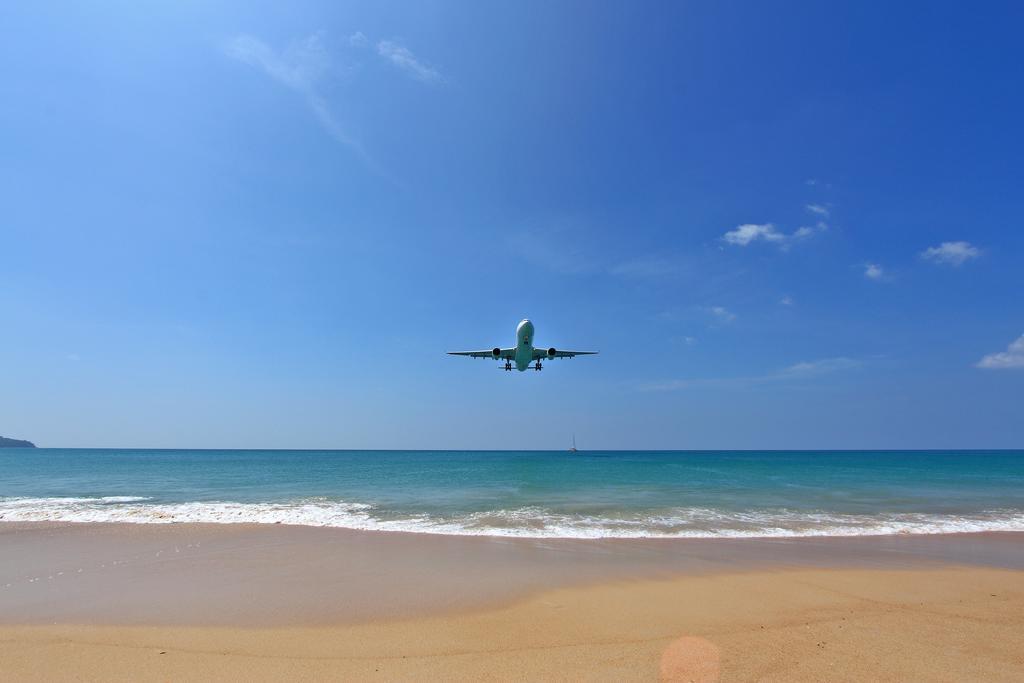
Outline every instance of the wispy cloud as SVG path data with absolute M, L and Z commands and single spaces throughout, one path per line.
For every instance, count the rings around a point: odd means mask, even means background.
M 585 231 L 570 220 L 555 220 L 550 224 L 527 229 L 515 230 L 508 233 L 503 240 L 508 251 L 533 266 L 562 275 L 579 275 L 597 272 L 603 270 L 604 266 L 587 248 L 588 243 Z
M 420 82 L 433 85 L 442 84 L 447 80 L 439 70 L 420 59 L 409 49 L 395 40 L 379 40 L 374 47 L 378 56 L 384 60 Z M 355 48 L 365 48 L 371 45 L 370 39 L 361 31 L 356 31 L 347 38 L 348 46 Z
M 976 365 L 976 367 L 987 369 L 1024 369 L 1024 335 L 1010 343 L 1006 351 L 989 354 L 983 357 Z
M 283 52 L 277 52 L 259 39 L 248 35 L 240 35 L 230 40 L 224 48 L 227 55 L 244 63 L 260 68 L 269 76 L 287 87 L 306 94 L 312 92 L 314 86 L 330 64 L 322 42 L 322 34 L 316 33 L 303 40 L 293 44 Z
M 967 261 L 980 257 L 981 250 L 965 241 L 956 241 L 954 242 L 943 242 L 938 246 L 928 248 L 920 254 L 922 258 L 938 263 L 958 267 Z
M 737 319 L 737 315 L 734 313 L 721 306 L 713 306 L 708 309 L 717 322 L 724 323 L 729 323 L 733 322 Z
M 731 245 L 745 247 L 759 241 L 774 244 L 785 252 L 796 242 L 806 240 L 829 229 L 829 225 L 826 221 L 830 215 L 831 209 L 829 205 L 817 203 L 808 203 L 804 205 L 805 211 L 819 218 L 813 226 L 803 226 L 799 227 L 791 233 L 786 233 L 777 229 L 773 223 L 751 223 L 743 224 L 723 234 L 722 241 Z M 812 185 L 818 182 L 813 180 L 807 180 L 807 184 Z
M 820 232 L 827 230 L 828 225 L 820 220 L 814 227 L 807 226 L 801 227 L 790 234 L 780 232 L 772 223 L 758 224 L 743 224 L 730 231 L 726 232 L 721 238 L 725 243 L 736 246 L 745 247 L 755 242 L 761 241 L 774 244 L 786 251 L 793 242 L 807 239 Z
M 861 365 L 861 361 L 847 357 L 835 357 L 801 362 L 787 367 L 775 374 L 766 376 L 770 379 L 784 379 L 796 377 L 803 377 L 821 375 L 854 368 Z
M 764 224 L 743 224 L 732 230 L 725 233 L 722 238 L 726 243 L 739 246 L 746 246 L 754 242 L 761 240 L 768 242 L 782 242 L 786 239 L 785 235 L 777 231 L 773 224 L 768 223 Z
M 783 296 L 779 302 L 782 305 L 787 306 L 791 306 L 795 305 L 794 300 L 789 296 Z
M 377 43 L 377 52 L 382 57 L 417 80 L 427 84 L 439 84 L 445 81 L 443 75 L 436 69 L 423 63 L 407 48 L 394 41 L 382 40 Z
M 801 240 L 809 238 L 828 229 L 828 224 L 823 221 L 819 221 L 813 226 L 804 226 L 797 229 L 790 237 L 791 240 Z
M 845 357 L 833 357 L 797 363 L 768 374 L 754 376 L 715 378 L 676 379 L 647 383 L 638 387 L 643 391 L 672 391 L 690 388 L 715 386 L 724 387 L 743 387 L 770 383 L 806 380 L 852 369 L 861 366 L 862 362 L 856 359 Z
M 687 379 L 673 379 L 650 382 L 639 385 L 638 390 L 648 392 L 659 392 L 674 391 L 689 388 L 709 385 L 714 383 L 714 380 Z
M 273 80 L 300 95 L 323 128 L 337 141 L 351 148 L 368 163 L 373 164 L 357 140 L 352 137 L 331 110 L 325 99 L 318 93 L 318 84 L 333 65 L 322 41 L 322 34 L 318 33 L 291 45 L 283 51 L 277 51 L 255 37 L 247 35 L 236 36 L 224 45 L 224 52 L 231 58 L 258 69 Z
M 881 265 L 873 263 L 864 264 L 864 277 L 870 280 L 879 281 L 883 280 L 885 276 L 884 268 Z
M 507 252 L 512 254 L 537 267 L 562 275 L 608 275 L 623 279 L 659 281 L 690 273 L 685 259 L 676 255 L 643 254 L 627 258 L 622 254 L 611 255 L 604 253 L 596 245 L 587 226 L 571 216 L 558 216 L 532 224 L 530 227 L 510 231 L 503 239 Z

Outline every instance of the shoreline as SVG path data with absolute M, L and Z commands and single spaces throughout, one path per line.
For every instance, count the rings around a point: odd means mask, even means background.
M 109 528 L 172 529 L 177 528 L 241 530 L 253 531 L 274 529 L 315 530 L 319 532 L 392 537 L 446 539 L 473 539 L 519 543 L 614 544 L 668 544 L 679 543 L 692 544 L 715 543 L 802 543 L 852 541 L 881 541 L 897 539 L 1020 539 L 1024 544 L 1024 530 L 1006 529 L 975 531 L 916 532 L 832 534 L 675 536 L 529 536 L 477 533 L 455 533 L 398 529 L 367 529 L 339 526 L 276 522 L 209 522 L 203 521 L 135 522 L 129 521 L 7 520 L 0 518 L 0 536 L 6 532 L 45 531 L 78 528 Z M 1024 559 L 1020 568 L 1024 569 Z
M 340 528 L 250 524 L 159 524 L 0 522 L 0 624 L 77 623 L 129 625 L 256 626 L 332 625 L 463 612 L 505 606 L 549 590 L 651 580 L 801 570 L 923 570 L 953 568 L 1024 570 L 1024 532 L 838 537 L 680 539 L 536 539 L 349 530 Z
M 146 496 L 121 495 L 96 497 L 0 497 L 0 523 L 219 524 L 251 524 L 343 529 L 358 531 L 420 533 L 428 535 L 538 539 L 734 539 L 843 537 L 977 533 L 1012 531 L 1024 532 L 1024 514 L 1019 510 L 992 510 L 970 514 L 894 512 L 876 515 L 861 513 L 814 513 L 783 510 L 759 510 L 746 513 L 697 507 L 664 516 L 633 518 L 628 515 L 590 516 L 532 510 L 526 522 L 518 516 L 527 510 L 499 510 L 436 518 L 428 514 L 392 518 L 375 516 L 369 503 L 316 500 L 273 502 L 238 502 L 226 501 L 154 502 Z

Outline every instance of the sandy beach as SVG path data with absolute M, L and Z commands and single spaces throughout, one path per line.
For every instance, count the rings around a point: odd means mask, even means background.
M 203 525 L 0 524 L 0 673 L 6 680 L 410 680 L 1021 680 L 1024 670 L 1024 542 L 1018 534 L 782 540 L 558 541 L 446 537 L 277 526 Z

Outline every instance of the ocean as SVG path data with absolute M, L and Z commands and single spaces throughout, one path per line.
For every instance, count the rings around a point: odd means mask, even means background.
M 62 449 L 1 449 L 0 454 L 0 521 L 46 521 L 148 523 L 272 523 L 426 533 L 546 538 L 665 537 L 776 537 L 1024 531 L 1024 451 L 704 451 L 700 452 L 360 451 Z

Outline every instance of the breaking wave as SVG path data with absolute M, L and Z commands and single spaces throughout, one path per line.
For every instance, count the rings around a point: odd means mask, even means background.
M 539 507 L 528 507 L 448 515 L 403 515 L 378 509 L 369 504 L 316 499 L 274 503 L 207 502 L 151 503 L 147 497 L 110 496 L 86 498 L 0 498 L 0 522 L 31 522 L 46 521 L 157 524 L 180 523 L 220 523 L 281 524 L 377 531 L 535 538 L 731 538 L 932 534 L 1002 531 L 1024 531 L 1024 509 L 1006 509 L 959 515 L 922 513 L 881 513 L 870 515 L 784 509 L 732 510 L 705 508 L 676 508 L 655 512 L 637 512 L 596 515 L 570 514 Z

